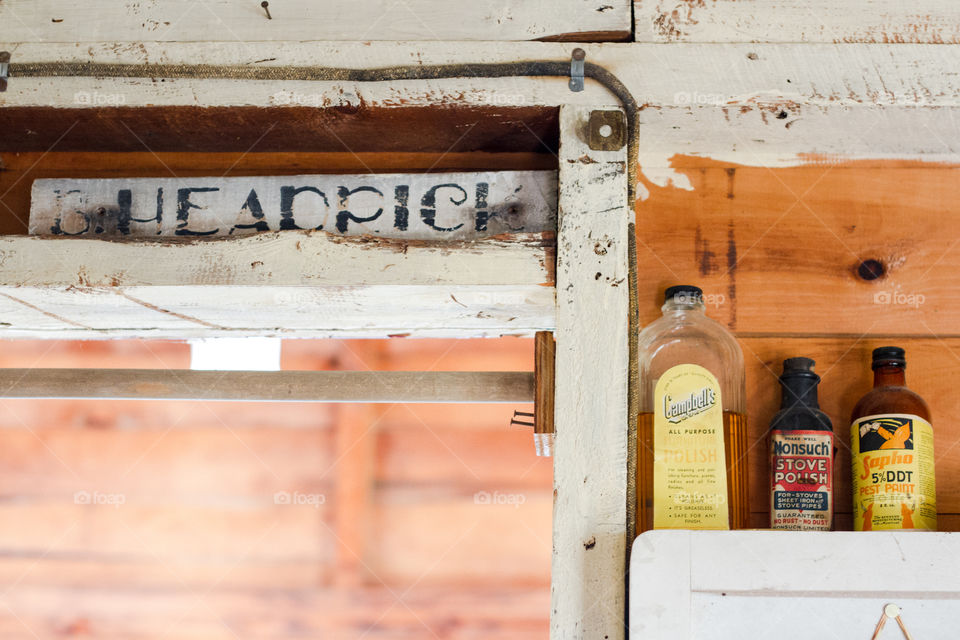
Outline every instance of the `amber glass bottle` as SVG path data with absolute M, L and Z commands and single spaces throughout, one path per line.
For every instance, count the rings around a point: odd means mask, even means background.
M 637 439 L 637 531 L 641 532 L 655 528 L 700 529 L 745 528 L 748 524 L 745 394 L 743 354 L 735 338 L 725 327 L 706 316 L 702 292 L 699 288 L 685 285 L 667 288 L 661 317 L 646 327 L 639 336 L 640 408 Z
M 920 396 L 905 386 L 905 351 L 897 347 L 880 347 L 873 351 L 874 388 L 860 399 L 852 413 L 851 437 L 854 526 L 855 530 L 936 530 L 937 524 L 933 446 L 933 436 L 928 405 Z

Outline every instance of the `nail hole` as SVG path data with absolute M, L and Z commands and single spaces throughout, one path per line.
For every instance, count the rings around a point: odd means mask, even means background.
M 871 281 L 879 278 L 885 275 L 885 267 L 880 261 L 873 259 L 869 259 L 862 262 L 859 266 L 857 271 L 860 278 L 867 281 Z

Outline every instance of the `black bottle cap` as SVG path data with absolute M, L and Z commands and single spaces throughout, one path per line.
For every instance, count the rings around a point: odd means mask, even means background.
M 671 300 L 679 304 L 692 304 L 702 301 L 703 292 L 700 288 L 690 285 L 675 285 L 666 289 L 664 297 L 664 302 L 670 302 Z
M 805 357 L 795 357 L 784 360 L 783 365 L 783 372 L 782 377 L 805 377 L 814 378 L 819 381 L 819 376 L 813 371 L 815 364 L 815 360 Z
M 872 368 L 877 368 L 881 366 L 893 364 L 905 367 L 906 363 L 905 358 L 905 350 L 899 347 L 891 346 L 885 346 L 874 349 L 872 353 Z

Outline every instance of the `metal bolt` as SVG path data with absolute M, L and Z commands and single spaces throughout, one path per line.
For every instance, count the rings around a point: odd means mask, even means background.
M 263 0 L 263 2 L 261 2 L 261 6 L 264 10 L 268 19 L 272 19 L 272 17 L 269 10 L 269 3 L 267 0 Z

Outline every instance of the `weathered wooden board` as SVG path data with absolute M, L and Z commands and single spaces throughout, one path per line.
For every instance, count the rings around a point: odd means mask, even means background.
M 906 374 L 908 386 L 925 398 L 931 408 L 937 471 L 937 506 L 940 513 L 960 514 L 960 486 L 952 480 L 960 476 L 959 431 L 951 418 L 960 411 L 960 399 L 953 391 L 953 382 L 960 374 L 960 340 L 930 335 L 906 339 L 874 336 L 822 338 L 798 338 L 785 334 L 761 338 L 740 338 L 746 363 L 749 454 L 752 512 L 765 515 L 769 508 L 769 474 L 767 428 L 780 403 L 781 394 L 777 378 L 782 371 L 782 361 L 788 357 L 805 356 L 817 360 L 816 370 L 822 378 L 819 391 L 820 405 L 832 420 L 837 440 L 837 452 L 835 466 L 835 508 L 837 513 L 851 512 L 850 433 L 849 428 L 852 409 L 861 396 L 872 388 L 873 375 L 869 365 L 872 348 L 892 344 L 906 348 L 908 364 Z
M 906 3 L 899 0 L 849 0 L 842 2 L 826 0 L 664 0 L 634 0 L 635 40 L 642 42 L 741 42 L 892 43 L 957 44 L 960 40 L 960 7 L 952 0 L 915 0 Z
M 626 541 L 628 330 L 628 226 L 634 215 L 626 203 L 626 147 L 616 151 L 592 151 L 583 137 L 592 110 L 569 105 L 561 108 L 560 191 L 557 278 L 557 319 L 555 361 L 555 465 L 554 488 L 551 638 L 605 638 L 620 640 L 624 638 Z
M 676 158 L 675 169 L 687 188 L 661 188 L 648 183 L 651 198 L 638 208 L 638 259 L 642 278 L 639 284 L 642 323 L 658 318 L 663 289 L 678 282 L 697 282 L 708 294 L 707 314 L 743 335 L 847 335 L 852 341 L 862 336 L 959 336 L 960 299 L 955 294 L 960 255 L 957 249 L 960 215 L 954 203 L 960 198 L 960 173 L 956 167 L 915 163 L 836 166 L 830 163 L 772 170 L 690 158 Z
M 955 47 L 854 44 L 607 44 L 586 45 L 587 60 L 605 67 L 620 78 L 644 106 L 639 115 L 641 172 L 655 185 L 686 185 L 672 169 L 671 158 L 678 154 L 699 155 L 748 165 L 778 167 L 857 158 L 918 158 L 933 161 L 956 161 L 960 156 L 955 126 L 960 116 L 960 81 L 953 71 L 960 66 L 960 51 Z M 116 97 L 125 106 L 292 107 L 291 95 L 306 103 L 370 114 L 378 107 L 457 106 L 461 108 L 616 104 L 616 98 L 591 79 L 583 92 L 571 93 L 564 78 L 478 78 L 465 71 L 462 78 L 389 83 L 240 81 L 64 78 L 11 78 L 11 89 L 0 96 L 0 123 L 7 133 L 7 143 L 37 141 L 37 151 L 90 145 L 105 138 L 86 139 L 80 132 L 97 130 L 98 120 L 82 115 L 96 100 Z M 71 61 L 117 63 L 188 63 L 315 66 L 317 50 L 323 50 L 325 67 L 376 68 L 409 64 L 488 63 L 540 60 L 568 61 L 571 47 L 560 43 L 473 43 L 455 48 L 443 43 L 167 43 L 70 45 L 25 43 L 11 45 L 13 62 Z M 230 132 L 252 145 L 265 135 L 263 144 L 282 133 L 261 127 Z M 111 130 L 132 144 L 141 144 L 118 124 Z M 156 148 L 177 133 L 141 140 Z M 367 142 L 390 138 L 386 127 Z M 511 117 L 489 117 L 481 121 L 508 123 Z M 74 117 L 65 116 L 68 109 L 79 109 Z M 36 122 L 46 123 L 39 133 Z M 223 117 L 226 128 L 233 120 Z
M 534 397 L 534 374 L 530 372 L 444 372 L 427 371 L 405 372 L 361 371 L 334 372 L 276 371 L 199 371 L 168 369 L 125 369 L 1 368 L 0 373 L 0 398 L 68 398 L 161 400 L 327 402 L 362 403 L 482 403 L 487 402 L 504 403 L 531 402 Z
M 960 613 L 960 579 L 954 560 L 960 550 L 960 533 L 872 532 L 867 534 L 851 532 L 693 531 L 650 531 L 636 538 L 631 556 L 630 636 L 647 640 L 693 640 L 738 637 L 804 640 L 812 637 L 867 638 L 872 634 L 887 603 L 900 606 L 903 623 L 914 637 L 940 637 Z M 904 637 L 892 619 L 881 638 Z M 864 570 L 877 562 L 882 557 L 882 570 Z
M 105 639 L 137 638 L 144 640 L 233 640 L 267 634 L 276 637 L 296 628 L 301 635 L 319 638 L 362 637 L 366 640 L 412 640 L 457 630 L 453 638 L 539 638 L 546 634 L 539 612 L 548 605 L 542 586 L 457 587 L 434 585 L 369 585 L 345 591 L 316 586 L 306 589 L 277 588 L 272 590 L 186 589 L 176 584 L 164 589 L 37 586 L 27 583 L 5 596 L 6 607 L 18 614 L 0 617 L 0 633 L 12 638 L 24 635 L 26 628 L 42 638 L 61 636 L 65 631 L 95 629 Z
M 316 2 L 309 0 L 278 0 L 268 6 L 270 19 L 258 1 L 240 3 L 227 0 L 212 0 L 197 4 L 188 0 L 148 2 L 93 0 L 75 6 L 51 0 L 7 0 L 0 5 L 0 41 L 86 42 L 111 40 L 116 42 L 221 40 L 226 41 L 300 40 L 315 39 L 364 41 L 379 40 L 523 40 L 546 39 L 623 40 L 631 33 L 631 0 L 553 0 L 549 3 L 518 0 L 476 0 L 439 3 L 428 0 L 363 0 L 352 2 Z
M 556 173 L 547 171 L 419 174 L 317 175 L 250 177 L 43 179 L 33 182 L 29 228 L 30 234 L 93 237 L 172 237 L 237 236 L 269 231 L 296 230 L 325 230 L 333 234 L 351 236 L 365 235 L 414 240 L 466 240 L 514 232 L 556 231 Z
M 544 148 L 543 153 L 425 152 L 290 152 L 237 151 L 231 152 L 181 152 L 145 151 L 141 145 L 141 151 L 45 152 L 0 153 L 0 195 L 0 235 L 28 233 L 32 183 L 40 179 L 64 179 L 124 178 L 174 175 L 184 178 L 208 176 L 277 176 L 325 173 L 352 174 L 378 172 L 421 172 L 436 171 L 459 172 L 486 169 L 507 171 L 555 170 L 556 158 Z
M 11 337 L 200 337 L 255 335 L 333 337 L 385 337 L 397 335 L 464 336 L 527 335 L 554 327 L 553 238 L 537 234 L 512 234 L 509 239 L 488 238 L 460 244 L 435 245 L 386 239 L 344 238 L 321 232 L 288 231 L 228 239 L 111 242 L 79 238 L 5 237 L 0 239 L 0 335 Z

